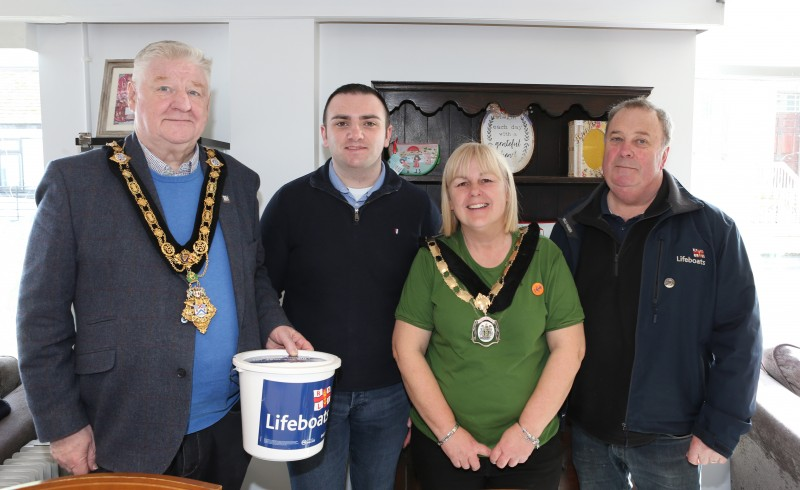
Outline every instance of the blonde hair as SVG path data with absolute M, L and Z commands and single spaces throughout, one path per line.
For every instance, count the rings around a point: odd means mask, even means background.
M 138 86 L 138 82 L 151 61 L 156 59 L 179 60 L 186 60 L 196 65 L 203 70 L 210 83 L 212 60 L 205 57 L 204 53 L 199 49 L 179 41 L 165 40 L 151 43 L 144 47 L 136 56 L 134 60 L 133 75 L 133 80 Z
M 453 152 L 447 161 L 443 170 L 441 192 L 441 206 L 443 218 L 443 232 L 444 236 L 450 236 L 458 229 L 459 223 L 454 213 L 450 208 L 449 186 L 457 176 L 464 174 L 470 163 L 474 162 L 481 172 L 497 176 L 501 181 L 504 187 L 507 199 L 503 216 L 504 220 L 504 231 L 511 232 L 517 229 L 519 218 L 519 210 L 517 192 L 510 167 L 505 157 L 491 145 L 474 142 L 469 142 L 461 145 Z

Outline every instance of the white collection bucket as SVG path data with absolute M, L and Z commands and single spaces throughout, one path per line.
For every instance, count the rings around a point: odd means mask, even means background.
M 285 350 L 255 350 L 236 354 L 233 359 L 234 367 L 239 373 L 244 449 L 255 458 L 273 461 L 290 461 L 308 458 L 319 452 L 323 446 L 332 392 L 332 383 L 335 370 L 341 366 L 341 360 L 337 356 L 321 352 L 300 350 L 297 357 L 290 357 Z

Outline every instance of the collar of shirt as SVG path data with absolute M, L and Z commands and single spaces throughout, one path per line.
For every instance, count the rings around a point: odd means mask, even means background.
M 611 212 L 608 203 L 608 198 L 609 190 L 605 190 L 600 200 L 600 209 L 603 219 L 608 223 L 620 244 L 624 239 L 631 227 L 641 219 L 643 215 L 636 216 L 626 221 Z
M 195 144 L 195 149 L 193 154 L 189 161 L 182 163 L 178 170 L 176 171 L 166 163 L 155 155 L 146 147 L 140 142 L 140 146 L 141 146 L 145 155 L 149 168 L 154 172 L 163 176 L 178 176 L 189 175 L 197 169 L 199 164 L 199 146 Z
M 340 192 L 350 205 L 357 209 L 366 202 L 366 201 L 373 192 L 381 187 L 385 179 L 385 166 L 381 161 L 381 172 L 378 178 L 371 188 L 359 199 L 357 200 L 338 176 L 335 171 L 331 160 L 329 167 L 329 177 L 332 184 L 336 190 Z

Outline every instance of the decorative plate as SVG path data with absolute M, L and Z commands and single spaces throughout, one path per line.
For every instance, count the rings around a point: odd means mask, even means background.
M 535 137 L 531 120 L 524 112 L 518 116 L 510 116 L 497 104 L 493 103 L 487 106 L 486 114 L 482 122 L 480 135 L 482 143 L 492 145 L 506 157 L 513 173 L 519 172 L 527 166 L 533 154 Z
M 390 146 L 390 158 L 389 163 L 391 167 L 401 175 L 424 175 L 430 172 L 439 162 L 439 145 L 434 143 L 398 144 L 396 140 Z

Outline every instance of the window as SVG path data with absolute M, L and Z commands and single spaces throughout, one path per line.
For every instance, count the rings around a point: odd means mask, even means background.
M 800 112 L 800 94 L 796 93 L 787 93 L 779 92 L 777 95 L 777 111 L 780 113 L 796 113 Z
M 775 129 L 775 146 L 774 161 L 779 162 L 786 162 L 797 174 L 798 166 L 798 152 L 800 145 L 800 93 L 794 93 L 778 92 L 777 97 L 776 122 Z
M 3 259 L 0 266 L 0 355 L 17 355 L 16 340 L 16 317 L 18 289 L 25 249 L 35 209 L 33 194 L 44 170 L 42 144 L 39 90 L 38 56 L 33 52 L 21 49 L 0 49 L 0 237 L 0 255 Z
M 800 345 L 800 330 L 796 316 L 797 295 L 800 290 L 800 176 L 798 172 L 798 153 L 800 149 L 800 77 L 792 67 L 800 65 L 793 42 L 786 42 L 794 29 L 789 22 L 800 14 L 800 5 L 782 0 L 766 0 L 762 2 L 729 2 L 726 6 L 725 26 L 698 35 L 692 174 L 692 191 L 698 196 L 721 208 L 737 222 L 745 242 L 755 275 L 760 304 L 765 348 L 785 342 Z

